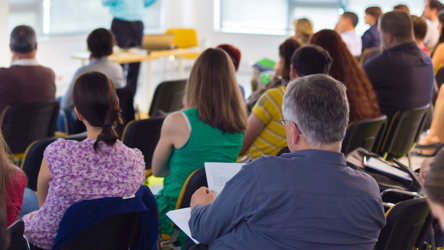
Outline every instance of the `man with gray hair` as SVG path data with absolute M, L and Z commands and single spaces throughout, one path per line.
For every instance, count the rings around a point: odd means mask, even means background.
M 372 177 L 347 166 L 344 156 L 340 151 L 348 122 L 349 108 L 345 88 L 342 83 L 323 73 L 299 78 L 290 83 L 284 97 L 282 122 L 285 127 L 290 152 L 281 156 L 265 156 L 243 166 L 239 173 L 230 180 L 215 200 L 214 192 L 203 186 L 193 194 L 191 201 L 191 218 L 189 222 L 192 235 L 203 244 L 207 244 L 212 249 L 372 249 L 377 241 L 380 230 L 385 225 L 385 217 L 377 183 Z
M 55 100 L 55 73 L 49 68 L 41 66 L 36 60 L 37 42 L 35 32 L 31 26 L 21 25 L 14 28 L 10 37 L 10 49 L 12 53 L 12 66 L 8 68 L 0 68 L 0 112 L 9 105 L 37 102 L 47 102 Z

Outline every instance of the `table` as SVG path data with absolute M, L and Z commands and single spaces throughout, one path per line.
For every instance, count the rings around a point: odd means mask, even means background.
M 161 50 L 157 50 L 149 51 L 141 49 L 136 48 L 126 49 L 120 49 L 115 49 L 113 54 L 109 56 L 109 60 L 121 64 L 143 62 L 147 62 L 147 79 L 146 83 L 147 93 L 147 99 L 146 97 L 147 103 L 150 95 L 151 77 L 151 61 L 153 61 L 161 58 L 172 57 L 179 59 L 179 78 L 185 78 L 184 68 L 184 64 L 183 62 L 184 58 L 196 58 L 201 53 L 197 48 L 181 49 Z M 74 59 L 81 60 L 82 66 L 86 65 L 89 60 L 89 52 L 83 52 L 81 53 L 77 53 L 71 56 Z M 145 105 L 149 108 L 150 102 Z

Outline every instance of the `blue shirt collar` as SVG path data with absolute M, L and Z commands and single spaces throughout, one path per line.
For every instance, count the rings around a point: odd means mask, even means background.
M 318 162 L 326 163 L 336 165 L 346 166 L 346 162 L 344 154 L 339 152 L 335 152 L 322 150 L 311 149 L 308 149 L 304 150 L 300 150 L 288 153 L 282 155 L 280 156 L 284 158 L 288 158 L 301 157 L 308 158 L 313 161 Z

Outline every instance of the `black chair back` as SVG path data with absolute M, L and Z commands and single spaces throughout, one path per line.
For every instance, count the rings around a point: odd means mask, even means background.
M 161 111 L 167 113 L 179 110 L 182 108 L 182 99 L 183 99 L 186 82 L 187 80 L 186 79 L 182 80 L 166 81 L 159 84 L 156 88 L 151 104 L 149 111 L 149 116 L 152 116 L 156 114 L 156 112 Z
M 29 144 L 34 141 L 40 139 L 54 136 L 56 128 L 59 110 L 59 104 L 56 100 L 52 102 L 44 103 L 33 103 L 13 105 L 5 108 L 2 114 L 1 119 L 2 132 L 6 142 L 13 154 L 17 154 L 24 153 Z
M 121 115 L 123 123 L 122 125 L 118 125 L 116 129 L 118 135 L 121 135 L 126 125 L 126 124 L 135 119 L 134 101 L 133 96 L 131 92 L 128 88 L 119 88 L 121 89 L 116 89 L 116 92 L 119 99 L 119 104 L 120 108 L 122 111 Z
M 160 136 L 161 129 L 164 118 L 153 118 L 141 120 L 132 121 L 126 126 L 122 136 L 122 142 L 129 147 L 133 148 L 137 148 L 142 151 L 144 156 L 146 165 L 146 169 L 151 169 L 151 162 L 154 151 Z
M 43 157 L 43 153 L 47 146 L 56 140 L 58 138 L 47 138 L 35 141 L 29 145 L 25 152 L 24 159 L 22 160 L 20 168 L 24 171 L 27 177 L 27 187 L 35 191 L 37 190 L 37 181 L 40 168 Z M 80 135 L 74 135 L 66 137 L 65 139 L 75 140 L 80 141 L 86 138 L 85 133 Z
M 110 216 L 93 225 L 85 230 L 79 235 L 62 247 L 63 250 L 92 249 L 131 249 L 135 247 L 138 241 L 140 233 L 140 219 L 141 213 L 127 213 L 125 214 L 121 214 Z
M 359 121 L 351 123 L 347 130 L 345 137 L 342 143 L 342 152 L 345 156 L 350 152 L 359 147 L 363 148 L 370 152 L 378 152 L 379 144 L 382 139 L 383 135 L 386 125 L 387 121 L 387 117 L 384 115 L 377 118 L 366 120 Z
M 378 241 L 375 247 L 376 250 L 396 250 L 415 249 L 421 247 L 428 231 L 431 228 L 432 218 L 430 214 L 430 209 L 425 198 L 418 199 L 413 199 L 400 202 L 389 210 L 387 216 L 387 222 L 383 229 L 381 230 Z
M 30 246 L 27 240 L 24 236 L 24 222 L 20 219 L 18 219 L 6 229 L 9 233 L 10 239 L 10 244 L 8 250 L 29 250 Z
M 201 168 L 193 172 L 188 178 L 184 184 L 180 195 L 178 201 L 176 205 L 176 209 L 185 208 L 190 206 L 191 198 L 194 192 L 198 189 L 203 186 L 208 187 L 206 176 L 205 168 Z
M 444 82 L 444 68 L 442 65 L 437 72 L 435 76 L 436 81 L 438 89 L 440 88 L 440 87 Z
M 380 150 L 380 154 L 386 156 L 386 159 L 398 158 L 403 156 L 407 154 L 411 149 L 414 143 L 418 141 L 419 137 L 424 125 L 426 116 L 429 109 L 429 105 L 426 106 L 405 111 L 399 112 L 401 111 L 396 112 L 391 121 L 385 134 Z

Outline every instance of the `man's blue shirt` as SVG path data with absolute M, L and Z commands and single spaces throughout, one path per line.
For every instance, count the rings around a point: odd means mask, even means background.
M 109 6 L 111 15 L 115 18 L 126 21 L 142 21 L 144 17 L 145 12 L 144 8 L 149 6 L 156 2 L 156 0 L 102 0 L 102 4 L 105 6 Z

